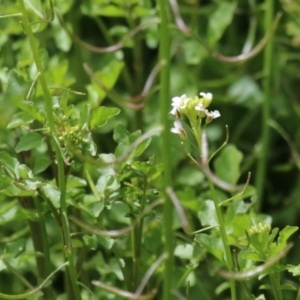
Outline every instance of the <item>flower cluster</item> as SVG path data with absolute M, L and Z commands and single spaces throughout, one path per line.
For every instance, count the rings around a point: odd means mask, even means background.
M 177 120 L 174 123 L 174 127 L 170 130 L 174 133 L 179 134 L 181 138 L 185 138 L 186 134 L 181 122 L 180 119 L 182 119 L 182 115 L 186 115 L 188 118 L 193 128 L 200 125 L 203 118 L 206 124 L 210 123 L 212 120 L 217 118 L 221 115 L 218 110 L 212 111 L 208 111 L 207 107 L 209 106 L 212 100 L 213 96 L 211 93 L 205 93 L 201 92 L 200 97 L 196 96 L 192 98 L 187 97 L 185 94 L 179 97 L 172 98 L 172 109 L 170 113 L 176 116 Z
M 61 118 L 56 118 L 57 126 L 57 137 L 61 147 L 63 153 L 66 159 L 71 160 L 73 156 L 72 151 L 70 151 L 70 147 L 74 150 L 80 151 L 89 150 L 92 155 L 96 155 L 96 146 L 93 141 L 90 133 L 87 127 L 87 124 L 78 124 L 78 120 L 63 117 Z
M 258 225 L 254 226 L 252 226 L 249 230 L 249 234 L 250 236 L 258 234 L 269 234 L 269 233 L 271 230 L 271 226 L 269 224 L 259 223 Z

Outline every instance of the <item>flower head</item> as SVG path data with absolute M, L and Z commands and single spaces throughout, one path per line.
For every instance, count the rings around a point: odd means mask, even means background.
M 179 134 L 179 136 L 183 139 L 187 137 L 186 133 L 183 127 L 181 122 L 178 120 L 177 119 L 174 123 L 174 127 L 172 129 L 171 127 L 171 132 L 176 133 L 174 134 Z
M 217 118 L 221 116 L 220 112 L 217 110 L 209 112 L 206 109 L 206 122 L 207 124 L 211 122 L 212 120 Z
M 181 112 L 184 112 L 190 99 L 185 94 L 179 97 L 176 97 L 172 98 L 172 104 L 171 104 L 173 107 L 170 113 L 177 116 L 180 115 Z M 179 115 L 178 113 L 179 111 Z

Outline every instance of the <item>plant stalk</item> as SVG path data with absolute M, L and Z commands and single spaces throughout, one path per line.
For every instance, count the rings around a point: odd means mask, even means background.
M 270 137 L 270 127 L 268 124 L 270 117 L 271 99 L 272 69 L 273 47 L 273 38 L 271 37 L 269 41 L 264 50 L 264 61 L 263 72 L 264 76 L 263 85 L 263 89 L 264 93 L 262 107 L 262 124 L 261 147 L 261 153 L 258 162 L 256 180 L 255 184 L 257 189 L 257 200 L 255 205 L 257 213 L 261 210 L 262 200 L 266 178 L 266 174 L 267 160 L 269 151 Z M 265 0 L 265 11 L 264 22 L 265 32 L 267 33 L 272 25 L 272 20 L 274 13 L 274 7 L 273 0 Z
M 61 214 L 63 242 L 63 246 L 65 254 L 65 257 L 68 263 L 67 274 L 68 272 L 68 278 L 71 284 L 70 294 L 68 292 L 68 300 L 81 300 L 81 296 L 76 277 L 75 269 L 73 261 L 69 226 L 67 217 L 66 188 L 65 167 L 63 157 L 55 138 L 56 129 L 52 105 L 52 99 L 49 91 L 44 73 L 44 70 L 40 58 L 36 41 L 30 25 L 25 5 L 23 0 L 18 0 L 19 5 L 22 13 L 22 21 L 23 27 L 28 37 L 33 57 L 37 70 L 40 74 L 39 78 L 43 92 L 45 101 L 45 108 L 51 136 L 53 142 L 58 168 L 58 184 L 61 194 L 60 198 Z
M 207 178 L 209 182 L 209 185 L 213 200 L 218 220 L 220 233 L 222 241 L 224 246 L 226 259 L 226 263 L 228 270 L 233 272 L 234 271 L 234 267 L 232 255 L 228 241 L 226 232 L 225 228 L 225 224 L 221 210 L 215 190 L 215 188 L 210 178 Z M 237 300 L 236 288 L 235 284 L 235 280 L 231 278 L 232 279 L 229 279 L 230 284 L 231 296 L 231 300 Z
M 279 282 L 278 278 L 275 273 L 270 273 L 269 275 L 273 292 L 274 294 L 274 299 L 277 300 L 283 300 Z
M 160 108 L 161 122 L 163 129 L 161 136 L 161 149 L 163 174 L 162 181 L 162 189 L 164 192 L 164 197 L 165 199 L 163 213 L 163 223 L 164 245 L 166 256 L 163 280 L 163 295 L 162 299 L 167 300 L 173 300 L 174 296 L 171 292 L 173 284 L 173 262 L 174 238 L 172 229 L 173 217 L 173 207 L 172 202 L 166 192 L 166 188 L 172 185 L 171 173 L 172 167 L 171 163 L 170 144 L 170 123 L 168 118 L 168 114 L 170 109 L 170 85 L 169 81 L 170 77 L 170 35 L 168 27 L 167 9 L 169 4 L 167 0 L 158 0 L 161 23 L 159 31 L 160 36 L 159 41 L 159 60 L 162 66 L 160 74 L 160 83 L 161 87 L 159 100 Z

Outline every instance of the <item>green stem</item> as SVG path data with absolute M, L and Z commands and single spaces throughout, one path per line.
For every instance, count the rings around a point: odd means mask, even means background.
M 276 273 L 270 273 L 269 275 L 271 283 L 272 288 L 274 295 L 275 300 L 283 300 L 282 295 L 281 289 L 280 288 L 279 279 Z
M 32 240 L 35 251 L 44 254 L 41 256 L 37 256 L 36 259 L 37 264 L 38 274 L 44 280 L 51 271 L 51 265 L 49 247 L 47 239 L 47 232 L 45 226 L 45 222 L 43 216 L 43 214 L 38 201 L 36 198 L 34 202 L 33 199 L 27 198 L 26 199 L 30 206 L 26 208 L 31 209 L 37 208 L 39 216 L 39 221 L 37 222 L 28 220 Z M 52 300 L 54 296 L 51 286 L 49 286 L 43 289 L 44 297 L 45 300 Z
M 170 124 L 168 118 L 168 113 L 170 109 L 170 94 L 169 90 L 170 66 L 170 35 L 168 27 L 167 11 L 168 5 L 168 0 L 158 0 L 161 22 L 160 28 L 159 51 L 159 59 L 162 66 L 160 76 L 160 80 L 161 88 L 159 101 L 160 105 L 161 123 L 164 128 L 161 135 L 161 149 L 163 173 L 162 182 L 162 189 L 164 193 L 165 200 L 163 214 L 163 227 L 165 251 L 168 256 L 165 262 L 163 281 L 163 295 L 162 299 L 167 300 L 175 299 L 171 292 L 173 284 L 173 260 L 174 238 L 172 229 L 173 217 L 173 208 L 172 203 L 166 192 L 167 187 L 172 185 L 171 172 L 172 168 L 171 164 L 170 145 Z
M 131 233 L 131 239 L 133 256 L 132 260 L 133 265 L 132 272 L 132 280 L 130 288 L 131 286 L 131 291 L 135 291 L 138 285 L 138 264 L 137 253 L 138 241 L 137 243 L 138 237 L 138 228 L 139 227 L 135 226 Z M 135 223 L 133 222 L 130 224 L 132 225 Z
M 300 286 L 299 286 L 296 298 L 296 300 L 300 300 Z
M 56 130 L 55 122 L 52 107 L 52 99 L 47 84 L 42 64 L 40 58 L 37 44 L 30 25 L 26 9 L 23 0 L 18 0 L 18 2 L 22 12 L 22 24 L 29 40 L 30 46 L 35 64 L 38 72 L 40 73 L 39 79 L 41 84 L 45 101 L 45 108 L 48 122 L 56 156 L 58 171 L 58 184 L 61 194 L 60 198 L 61 212 L 61 218 L 63 230 L 63 248 L 67 250 L 65 252 L 68 263 L 68 275 L 72 288 L 68 295 L 68 299 L 77 300 L 81 300 L 81 296 L 76 277 L 74 264 L 73 263 L 69 225 L 67 221 L 66 186 L 65 169 L 63 157 L 59 146 L 56 142 L 55 136 Z
M 264 78 L 263 83 L 264 95 L 262 107 L 262 123 L 261 150 L 261 154 L 258 162 L 256 180 L 257 195 L 256 210 L 261 211 L 263 193 L 265 184 L 266 175 L 267 159 L 269 154 L 270 132 L 270 128 L 268 125 L 268 121 L 270 117 L 271 98 L 272 68 L 273 46 L 272 38 L 270 38 L 269 42 L 266 46 L 264 52 L 264 64 L 263 68 Z M 265 32 L 267 33 L 272 25 L 272 21 L 274 8 L 273 0 L 265 0 L 265 15 L 264 19 L 265 23 Z
M 133 291 L 135 291 L 138 287 L 141 278 L 141 274 L 140 272 L 142 260 L 141 261 L 142 247 L 143 230 L 144 224 L 144 217 L 141 217 L 139 221 L 138 221 L 132 234 L 134 235 L 133 240 L 134 238 L 134 273 L 133 275 L 134 287 Z M 144 177 L 143 184 L 143 193 L 142 198 L 140 202 L 140 213 L 141 213 L 145 210 L 146 202 L 147 183 L 147 179 L 145 175 Z
M 225 224 L 219 203 L 216 193 L 215 188 L 210 178 L 208 178 L 209 184 L 210 189 L 214 203 L 215 208 L 217 217 L 218 218 L 219 228 L 222 241 L 224 246 L 226 259 L 226 263 L 228 270 L 232 271 L 233 272 L 234 271 L 234 267 L 232 255 L 228 241 L 226 232 L 225 228 Z M 230 279 L 231 300 L 235 300 L 237 299 L 236 288 L 234 279 Z

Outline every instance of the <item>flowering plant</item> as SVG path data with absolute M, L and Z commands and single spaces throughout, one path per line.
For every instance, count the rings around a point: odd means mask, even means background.
M 215 119 L 221 116 L 220 112 L 218 110 L 210 111 L 207 109 L 212 102 L 213 96 L 211 93 L 207 93 L 201 92 L 200 97 L 196 96 L 192 98 L 187 97 L 185 94 L 179 97 L 172 98 L 172 109 L 169 113 L 176 116 L 176 120 L 174 122 L 174 127 L 170 129 L 172 133 L 178 134 L 184 140 L 187 136 L 186 132 L 181 122 L 184 114 L 188 118 L 192 129 L 193 134 L 197 142 L 198 146 L 201 152 L 201 142 L 202 130 L 206 124 L 211 123 Z M 205 119 L 205 123 L 201 122 Z

